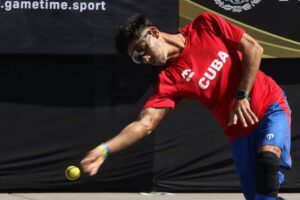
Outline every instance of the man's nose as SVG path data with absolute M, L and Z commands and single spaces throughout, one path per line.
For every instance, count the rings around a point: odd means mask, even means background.
M 149 55 L 146 55 L 142 56 L 142 62 L 145 63 L 149 63 L 150 59 L 150 56 Z

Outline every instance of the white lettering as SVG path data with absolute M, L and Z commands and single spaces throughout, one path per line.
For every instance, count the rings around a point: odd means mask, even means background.
M 13 8 L 15 9 L 19 9 L 20 6 L 18 1 L 14 1 L 13 4 Z
M 181 74 L 181 75 L 183 78 L 184 79 L 187 81 L 190 81 L 191 80 L 195 73 L 190 69 L 185 69 Z
M 83 12 L 87 10 L 99 10 L 106 11 L 106 3 L 105 1 L 95 2 L 90 2 L 88 1 L 84 2 L 78 1 L 80 2 L 73 2 L 72 4 L 67 1 L 61 1 L 41 0 L 19 0 L 21 1 L 15 0 L 4 0 L 0 5 L 0 9 L 4 9 L 6 11 L 10 11 L 13 9 L 17 10 L 18 9 L 31 9 L 35 10 L 39 9 L 44 10 L 44 9 L 49 10 L 47 9 L 54 10 L 78 10 L 81 12 Z
M 82 12 L 87 9 L 87 6 L 85 2 L 81 2 L 80 5 L 80 12 Z
M 5 1 L 4 6 L 5 4 L 5 9 L 6 11 L 10 11 L 12 8 L 12 2 L 10 1 Z
M 209 87 L 210 83 L 210 81 L 205 79 L 205 77 L 201 77 L 203 78 L 200 78 L 199 83 L 198 81 L 200 88 L 205 89 L 207 89 Z M 206 83 L 203 82 L 206 81 Z
M 193 76 L 194 76 L 195 72 L 191 72 L 187 78 L 185 79 L 188 81 L 190 81 Z
M 212 81 L 216 78 L 217 74 L 222 68 L 226 62 L 226 60 L 229 56 L 226 52 L 220 51 L 218 53 L 219 59 L 214 59 L 210 65 L 207 70 L 204 74 L 203 77 L 200 78 L 198 83 L 200 88 L 205 89 L 206 89 L 209 87 L 210 83 L 210 81 Z
M 32 8 L 35 9 L 39 9 L 39 2 L 35 1 L 33 2 L 32 3 Z
M 73 10 L 79 10 L 79 3 L 78 2 L 74 2 L 73 5 Z
M 61 5 L 61 9 L 63 10 L 67 10 L 68 9 L 68 5 L 67 2 L 62 2 Z
M 185 80 L 187 76 L 191 71 L 191 69 L 187 69 L 183 71 L 181 75 Z
M 31 7 L 30 1 L 21 1 L 21 8 L 24 9 L 30 9 Z
M 101 2 L 102 8 L 102 10 L 106 10 L 106 6 L 105 8 L 106 4 L 105 1 L 103 1 Z
M 55 11 L 55 9 L 59 9 L 60 5 L 60 3 L 58 2 L 49 2 L 49 7 L 50 9 L 54 9 Z
M 224 64 L 226 61 L 226 60 L 229 56 L 226 52 L 220 51 L 219 50 L 218 55 Z
M 91 3 L 88 3 L 88 10 L 93 10 L 95 8 L 95 4 L 93 2 L 89 2 Z
M 211 63 L 211 67 L 218 71 L 220 71 L 223 66 L 223 62 L 222 62 L 217 59 L 216 59 Z
M 44 3 L 46 3 L 42 0 L 40 0 L 40 5 L 41 9 L 44 9 Z
M 210 80 L 213 80 L 215 78 L 217 74 L 215 70 L 210 67 L 209 67 L 207 71 L 208 72 L 205 72 L 204 76 Z M 209 72 L 212 74 L 207 73 Z

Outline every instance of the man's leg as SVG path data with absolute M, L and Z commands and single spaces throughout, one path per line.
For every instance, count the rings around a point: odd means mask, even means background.
M 279 186 L 284 182 L 284 175 L 279 170 L 279 166 L 289 169 L 291 166 L 290 147 L 291 143 L 290 126 L 290 114 L 287 103 L 284 105 L 275 104 L 271 106 L 266 116 L 262 120 L 259 125 L 254 131 L 239 139 L 231 142 L 231 147 L 237 171 L 240 179 L 242 191 L 247 200 L 270 200 L 281 199 L 277 195 Z
M 269 109 L 267 114 L 260 123 L 257 144 L 258 151 L 256 165 L 256 191 L 255 200 L 274 200 L 281 199 L 277 196 L 279 189 L 280 185 L 284 180 L 284 176 L 279 170 L 279 166 L 287 168 L 291 168 L 290 147 L 290 114 L 287 104 L 282 105 L 276 104 L 272 104 Z
M 272 166 L 273 164 L 275 167 L 275 171 L 273 168 L 273 176 L 270 177 L 275 180 L 270 182 L 273 183 L 277 186 L 273 187 L 268 186 L 269 190 L 273 191 L 277 196 L 278 189 L 280 185 L 284 180 L 284 175 L 276 169 L 276 166 L 278 167 L 278 159 L 276 154 L 267 151 L 260 155 L 257 152 L 253 141 L 254 133 L 252 133 L 236 141 L 231 142 L 231 146 L 233 157 L 238 175 L 240 180 L 242 192 L 247 200 L 265 200 L 272 199 L 281 200 L 280 196 L 276 198 L 271 196 L 271 197 L 263 195 L 267 193 L 264 191 L 260 193 L 262 194 L 257 194 L 257 190 L 264 190 L 266 184 L 261 186 L 257 189 L 257 184 L 259 185 L 266 180 L 265 175 L 266 174 L 263 170 L 266 168 L 271 168 L 266 171 L 272 171 Z M 257 168 L 257 162 L 261 162 L 260 167 Z M 263 176 L 259 176 L 259 174 L 263 174 Z M 260 170 L 260 173 L 255 171 Z M 276 165 L 274 165 L 275 160 Z
M 260 151 L 257 156 L 256 178 L 256 191 L 255 200 L 276 200 L 278 194 L 279 186 L 279 181 L 278 177 L 279 169 L 279 160 L 280 154 L 278 155 L 272 151 L 271 150 L 273 147 L 269 146 L 269 150 L 266 145 L 262 147 L 266 149 L 264 151 Z M 273 148 L 277 148 L 280 152 L 281 151 L 279 147 L 275 147 Z
M 231 144 L 231 148 L 235 165 L 239 179 L 240 179 L 241 188 L 244 195 L 247 200 L 255 200 L 256 186 L 256 176 L 255 178 L 256 170 L 256 148 L 254 140 L 254 134 L 251 133 L 237 140 L 232 141 Z

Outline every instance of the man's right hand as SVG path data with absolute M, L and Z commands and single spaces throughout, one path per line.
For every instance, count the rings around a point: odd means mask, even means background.
M 84 172 L 87 173 L 89 173 L 90 176 L 94 176 L 98 171 L 101 165 L 102 165 L 106 158 L 102 156 L 104 154 L 100 151 L 104 151 L 101 148 L 97 147 L 88 152 L 88 154 L 82 159 L 81 164 L 82 167 Z

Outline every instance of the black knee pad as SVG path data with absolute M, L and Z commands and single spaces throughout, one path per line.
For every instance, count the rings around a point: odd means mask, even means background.
M 257 164 L 256 171 L 257 169 L 256 176 L 256 192 L 259 194 L 277 197 L 279 185 L 278 180 L 279 163 L 279 159 L 275 153 L 267 151 L 263 151 L 265 152 L 260 152 L 257 157 Z

